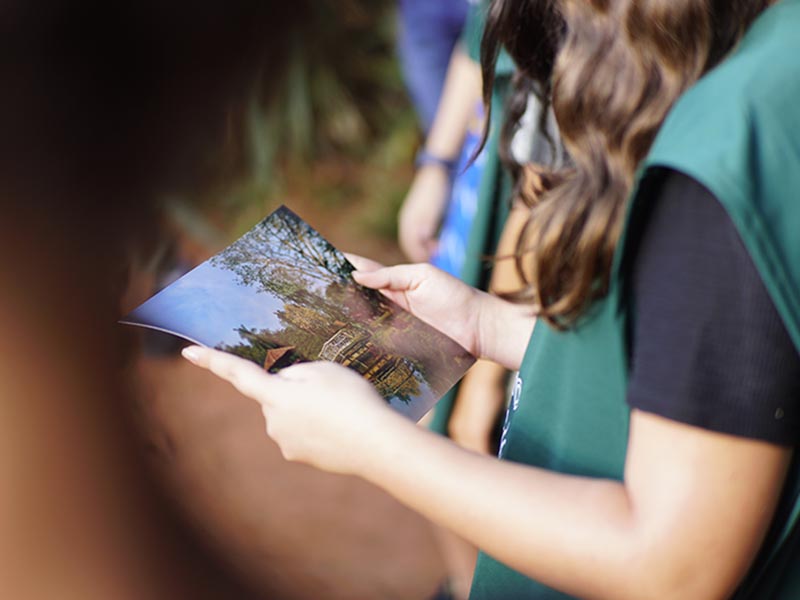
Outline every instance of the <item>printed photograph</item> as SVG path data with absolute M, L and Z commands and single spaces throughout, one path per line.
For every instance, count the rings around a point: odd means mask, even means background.
M 123 319 L 123 323 L 156 329 L 251 360 L 272 373 L 299 362 L 322 360 L 337 362 L 356 371 L 372 383 L 391 406 L 417 421 L 459 380 L 475 359 L 457 343 L 430 327 L 376 291 L 359 286 L 352 278 L 353 265 L 315 230 L 286 207 L 281 207 L 233 244 L 151 298 Z

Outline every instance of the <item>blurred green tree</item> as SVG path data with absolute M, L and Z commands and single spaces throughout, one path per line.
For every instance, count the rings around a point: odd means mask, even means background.
M 179 191 L 167 198 L 168 218 L 194 239 L 213 247 L 240 236 L 256 218 L 290 198 L 293 205 L 302 205 L 305 214 L 310 209 L 329 213 L 350 207 L 348 222 L 336 225 L 354 235 L 385 241 L 395 239 L 397 213 L 413 173 L 411 164 L 419 139 L 415 116 L 407 97 L 396 58 L 396 0 L 294 0 L 290 9 L 281 12 L 263 31 L 270 42 L 267 66 L 253 81 L 249 100 L 241 106 L 227 107 L 230 143 L 209 159 L 209 170 L 228 171 L 226 164 L 246 163 L 248 173 L 233 173 L 216 185 L 194 191 L 186 197 Z
M 263 75 L 275 93 L 264 103 L 257 101 L 259 89 L 254 90 L 248 121 L 254 173 L 264 185 L 274 179 L 276 166 L 283 164 L 304 164 L 332 153 L 363 157 L 368 153 L 371 141 L 387 134 L 397 110 L 407 105 L 395 57 L 395 3 L 391 0 L 294 0 L 292 21 L 274 29 L 281 37 L 286 53 L 272 72 Z

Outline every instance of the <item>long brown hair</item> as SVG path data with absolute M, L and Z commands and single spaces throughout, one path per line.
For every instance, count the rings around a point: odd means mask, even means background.
M 521 185 L 521 198 L 530 208 L 530 217 L 517 246 L 517 267 L 527 286 L 514 298 L 534 303 L 537 313 L 559 328 L 573 324 L 593 301 L 607 293 L 614 250 L 620 236 L 626 205 L 638 164 L 645 157 L 664 118 L 681 93 L 729 52 L 755 17 L 767 6 L 769 0 L 562 0 L 557 4 L 550 0 L 493 0 L 488 13 L 482 65 L 486 75 L 493 70 L 493 49 L 510 39 L 526 39 L 527 33 L 519 27 L 532 22 L 559 23 L 560 42 L 552 66 L 552 77 L 541 82 L 541 89 L 552 90 L 551 100 L 565 146 L 574 161 L 570 167 L 555 173 L 540 169 L 544 189 L 535 190 Z M 550 56 L 516 58 L 523 73 L 537 80 L 544 75 L 541 69 L 526 70 L 527 65 L 546 66 Z M 545 47 L 528 46 L 530 52 L 549 50 Z M 513 20 L 518 14 L 526 14 L 525 21 Z M 556 39 L 554 32 L 544 39 Z

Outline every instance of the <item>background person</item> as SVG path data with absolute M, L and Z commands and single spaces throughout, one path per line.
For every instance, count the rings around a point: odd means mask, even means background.
M 399 58 L 405 81 L 423 131 L 427 134 L 434 120 L 451 57 L 462 32 L 467 14 L 469 4 L 468 0 L 398 0 L 399 25 L 398 42 Z

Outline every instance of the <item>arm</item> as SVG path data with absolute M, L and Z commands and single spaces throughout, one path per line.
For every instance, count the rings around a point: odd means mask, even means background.
M 495 260 L 489 285 L 489 292 L 496 294 L 502 294 L 516 291 L 522 288 L 524 284 L 517 271 L 515 257 L 518 241 L 524 227 L 530 215 L 530 210 L 520 202 L 515 202 L 511 208 L 498 243 Z
M 643 413 L 633 415 L 629 454 L 624 483 L 564 476 L 466 453 L 429 434 L 408 427 L 404 442 L 380 447 L 362 475 L 434 521 L 450 528 L 505 563 L 546 584 L 579 597 L 619 599 L 724 598 L 730 594 L 748 568 L 762 540 L 778 497 L 791 452 L 768 444 L 709 433 Z M 415 454 L 401 453 L 397 449 L 415 447 Z M 702 568 L 713 555 L 714 569 Z
M 791 451 L 776 446 L 708 432 L 637 411 L 633 414 L 624 482 L 571 477 L 496 460 L 460 450 L 448 442 L 397 420 L 390 435 L 383 431 L 385 444 L 374 453 L 361 475 L 436 522 L 450 528 L 505 563 L 546 584 L 579 597 L 624 599 L 671 598 L 722 598 L 730 594 L 748 568 L 762 540 L 776 504 Z M 714 555 L 714 569 L 701 567 Z M 415 454 L 401 451 L 414 446 Z M 403 441 L 388 443 L 395 435 Z
M 440 158 L 455 161 L 460 154 L 468 124 L 474 113 L 475 104 L 481 100 L 481 78 L 479 65 L 471 60 L 459 45 L 454 49 L 435 119 L 425 145 L 426 152 Z M 428 164 L 419 168 L 399 214 L 399 241 L 402 249 L 413 262 L 426 262 L 430 256 L 436 233 L 447 203 L 450 186 L 450 173 L 442 165 Z
M 485 454 L 492 454 L 497 449 L 492 447 L 493 435 L 499 416 L 503 409 L 507 395 L 507 381 L 508 371 L 502 366 L 494 362 L 481 359 L 472 366 L 459 383 L 457 395 L 447 425 L 447 431 L 451 439 L 462 447 Z
M 387 408 L 368 383 L 350 370 L 330 363 L 306 363 L 269 376 L 254 364 L 228 354 L 192 347 L 186 357 L 232 382 L 239 390 L 261 402 L 269 433 L 288 459 L 309 463 L 325 470 L 358 475 L 375 484 L 430 519 L 450 529 L 512 567 L 552 587 L 580 597 L 621 600 L 723 598 L 730 594 L 747 570 L 762 541 L 778 499 L 792 451 L 787 448 L 696 428 L 640 411 L 632 412 L 625 477 L 623 482 L 570 476 L 498 460 L 463 449 L 417 426 Z M 714 568 L 706 568 L 709 556 L 714 556 Z
M 454 49 L 443 88 L 442 95 L 434 122 L 425 143 L 426 150 L 432 154 L 447 159 L 456 159 L 461 151 L 465 134 L 469 123 L 474 114 L 475 104 L 481 101 L 481 76 L 479 63 L 473 62 L 459 43 Z
M 489 454 L 491 450 L 491 436 L 499 415 L 503 409 L 507 393 L 507 383 L 508 371 L 504 366 L 489 360 L 479 360 L 468 372 L 459 385 L 458 392 L 448 424 L 448 432 L 454 441 L 466 448 Z M 498 245 L 489 286 L 490 293 L 508 292 L 520 289 L 523 284 L 515 267 L 514 255 L 521 230 L 527 220 L 530 211 L 523 205 L 517 202 L 512 208 L 506 221 Z

